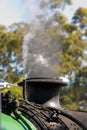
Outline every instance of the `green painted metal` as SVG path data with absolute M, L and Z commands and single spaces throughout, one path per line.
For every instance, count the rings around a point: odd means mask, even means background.
M 3 113 L 1 115 L 1 130 L 36 130 L 36 128 L 31 122 L 21 115 L 22 114 L 16 113 L 15 115 L 9 116 L 11 115 L 7 115 Z
M 5 114 L 1 114 L 1 126 L 2 130 L 25 130 L 21 124 L 13 118 L 10 116 Z
M 18 119 L 25 124 L 26 127 L 27 125 L 28 130 L 37 130 L 35 126 L 28 120 L 23 116 L 22 115 L 20 112 L 15 112 L 14 114 L 17 119 Z

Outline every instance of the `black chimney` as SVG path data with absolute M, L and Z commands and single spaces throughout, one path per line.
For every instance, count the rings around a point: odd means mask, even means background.
M 67 83 L 62 81 L 61 79 L 53 78 L 29 78 L 25 80 L 24 80 L 17 85 L 22 86 L 23 86 L 23 93 L 24 99 L 29 101 L 32 102 L 39 104 L 43 104 L 50 107 L 56 107 L 56 108 L 60 107 L 59 96 L 59 91 L 62 86 L 66 86 L 67 84 Z

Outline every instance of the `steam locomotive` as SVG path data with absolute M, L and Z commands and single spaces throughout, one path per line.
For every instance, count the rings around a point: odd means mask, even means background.
M 68 110 L 68 109 L 62 107 L 60 104 L 59 98 L 60 88 L 67 85 L 67 82 L 64 81 L 59 78 L 29 78 L 24 80 L 18 84 L 19 86 L 23 87 L 23 99 L 19 100 L 15 98 L 13 99 L 11 99 L 10 92 L 9 90 L 4 96 L 3 94 L 1 95 L 2 105 L 1 120 L 1 126 L 0 130 L 87 130 L 87 112 L 77 111 Z

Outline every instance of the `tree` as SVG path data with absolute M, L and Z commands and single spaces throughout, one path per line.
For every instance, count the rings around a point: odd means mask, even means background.
M 79 8 L 75 13 L 70 24 L 66 24 L 64 25 L 65 33 L 65 39 L 63 43 L 63 53 L 61 57 L 62 61 L 61 64 L 62 70 L 60 67 L 60 72 L 65 75 L 68 75 L 70 79 L 71 83 L 71 87 L 69 89 L 69 96 L 71 96 L 78 104 L 81 100 L 85 100 L 87 92 L 86 82 L 87 80 L 87 73 L 86 75 L 87 69 L 87 37 L 86 33 L 87 31 L 87 9 L 81 8 Z
M 0 26 L 0 63 L 1 61 L 0 67 L 1 71 L 0 75 L 0 79 L 3 79 L 8 81 L 9 82 L 13 82 L 17 81 L 22 74 L 23 74 L 22 59 L 22 47 L 23 37 L 25 33 L 25 24 L 23 23 L 18 23 L 20 24 L 15 24 L 10 26 L 10 27 L 7 28 L 3 26 Z

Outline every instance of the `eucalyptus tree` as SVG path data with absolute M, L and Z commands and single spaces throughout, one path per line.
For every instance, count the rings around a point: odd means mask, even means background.
M 0 26 L 0 79 L 7 80 L 9 82 L 13 82 L 17 81 L 22 74 L 23 74 L 22 59 L 22 47 L 23 37 L 25 33 L 25 24 L 23 23 L 18 23 L 20 24 L 15 24 L 10 26 L 7 28 L 4 26 Z
M 87 65 L 87 9 L 85 8 L 81 8 L 77 9 L 72 19 L 71 23 L 65 24 L 64 26 L 65 34 L 65 38 L 63 44 L 63 52 L 61 58 L 62 60 L 61 65 L 62 69 L 60 69 L 60 72 L 65 75 L 68 75 L 70 79 L 71 83 L 71 87 L 69 89 L 70 92 L 69 93 L 70 96 L 73 97 L 74 101 L 78 102 L 79 103 L 82 99 L 82 101 L 86 99 L 87 97 Z

